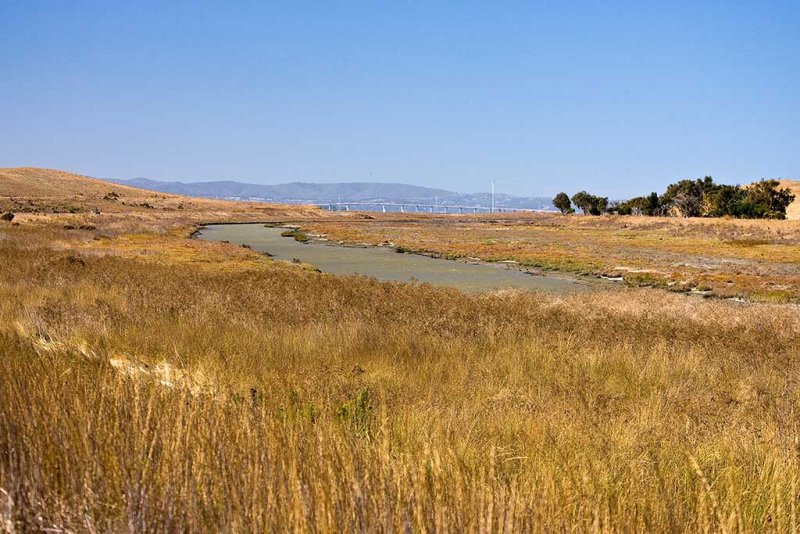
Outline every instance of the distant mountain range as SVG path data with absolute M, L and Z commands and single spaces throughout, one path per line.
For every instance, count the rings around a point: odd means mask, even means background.
M 249 200 L 298 204 L 323 204 L 341 202 L 370 202 L 409 203 L 469 206 L 489 206 L 491 202 L 491 193 L 464 194 L 445 190 L 405 184 L 361 182 L 335 183 L 316 183 L 296 182 L 274 185 L 251 184 L 232 181 L 195 182 L 191 183 L 160 181 L 143 178 L 136 178 L 129 180 L 109 180 L 116 183 L 160 192 L 191 196 L 224 199 Z M 497 207 L 537 209 L 553 209 L 550 197 L 520 197 L 497 193 L 494 198 Z

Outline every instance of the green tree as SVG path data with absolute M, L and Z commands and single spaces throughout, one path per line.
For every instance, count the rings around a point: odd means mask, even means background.
M 582 210 L 584 214 L 599 215 L 607 210 L 608 206 L 608 197 L 600 197 L 590 194 L 585 191 L 581 191 L 572 196 L 572 201 L 575 205 L 577 207 Z
M 663 211 L 662 202 L 659 196 L 656 192 L 651 192 L 651 194 L 644 198 L 641 209 L 641 215 L 652 216 L 663 215 Z
M 555 207 L 560 210 L 561 214 L 565 214 L 573 212 L 572 204 L 568 195 L 563 192 L 559 192 L 554 198 L 552 202 Z
M 739 186 L 719 185 L 703 193 L 703 215 L 711 217 L 740 216 L 741 205 L 745 195 L 744 191 Z
M 667 206 L 673 209 L 680 215 L 684 217 L 696 217 L 702 215 L 703 193 L 703 186 L 701 180 L 682 180 L 674 184 L 669 185 L 663 197 Z
M 571 200 L 577 208 L 582 210 L 584 214 L 588 214 L 591 208 L 591 195 L 585 191 L 580 191 L 572 196 Z
M 775 218 L 780 219 L 785 218 L 787 208 L 795 199 L 795 195 L 788 189 L 779 189 L 779 182 L 775 180 L 766 180 L 762 180 L 751 185 L 746 191 L 741 206 L 740 212 L 742 217 L 757 218 Z
M 777 180 L 762 180 L 747 187 L 735 185 L 716 184 L 710 176 L 695 180 L 682 180 L 668 186 L 666 191 L 660 198 L 655 192 L 646 197 L 636 197 L 620 204 L 613 209 L 620 214 L 664 215 L 675 214 L 686 217 L 701 217 L 778 218 L 785 218 L 787 208 L 796 198 L 789 189 L 781 189 Z M 593 209 L 592 196 L 582 192 L 588 196 L 580 198 L 588 207 L 589 213 Z
M 595 209 L 589 211 L 594 215 L 601 215 L 599 214 L 604 213 L 608 210 L 609 202 L 608 197 L 600 197 L 594 196 L 593 208 Z

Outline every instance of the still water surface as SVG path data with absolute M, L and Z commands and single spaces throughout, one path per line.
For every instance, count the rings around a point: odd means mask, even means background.
M 567 277 L 532 275 L 496 264 L 447 260 L 412 254 L 398 253 L 387 247 L 352 247 L 323 242 L 300 243 L 291 238 L 280 236 L 286 228 L 268 228 L 261 224 L 224 224 L 205 226 L 196 238 L 209 241 L 227 241 L 231 243 L 249 245 L 254 250 L 268 253 L 276 259 L 287 260 L 297 259 L 315 266 L 324 272 L 341 275 L 357 274 L 390 281 L 417 281 L 458 288 L 465 291 L 485 291 L 511 288 L 536 290 L 561 293 L 587 290 L 597 284 Z

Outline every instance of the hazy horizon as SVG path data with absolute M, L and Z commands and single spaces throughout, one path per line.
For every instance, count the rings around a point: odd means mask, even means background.
M 191 181 L 187 180 L 171 180 L 167 179 L 163 180 L 142 176 L 138 176 L 133 178 L 115 178 L 111 177 L 105 178 L 93 177 L 101 179 L 130 182 L 137 180 L 148 180 L 165 183 L 180 183 L 184 184 L 201 183 L 228 182 L 232 182 L 250 185 L 277 186 L 297 183 L 318 185 L 333 184 L 357 184 L 361 183 L 366 184 L 405 185 L 422 187 L 464 194 L 489 194 L 491 190 L 491 183 L 487 190 L 469 190 L 449 189 L 445 187 L 434 186 L 430 186 L 422 184 L 388 181 L 353 180 L 330 182 L 307 180 L 301 180 L 266 182 L 257 182 L 229 179 L 212 179 Z M 523 196 L 547 198 L 552 195 L 517 195 L 504 191 L 495 191 L 499 194 L 506 194 L 516 196 Z
M 315 185 L 342 184 L 369 184 L 402 185 L 415 186 L 441 190 L 452 193 L 466 195 L 491 194 L 491 183 L 487 189 L 466 190 L 420 184 L 400 182 L 357 180 L 330 182 L 307 180 L 301 180 L 266 182 L 247 181 L 231 179 L 183 180 L 156 179 L 143 176 L 131 178 L 95 177 L 99 179 L 116 181 L 133 182 L 137 180 L 148 180 L 161 183 L 182 184 L 202 184 L 220 182 L 231 182 L 248 185 L 271 186 L 289 185 L 296 183 Z M 496 194 L 524 198 L 535 198 L 548 199 L 553 197 L 556 193 L 544 194 L 518 194 L 512 191 L 503 191 L 496 187 Z M 667 188 L 666 182 L 663 187 L 648 191 L 643 191 L 627 196 L 612 196 L 608 198 L 613 201 L 621 201 L 636 196 L 645 196 L 652 192 L 661 193 Z M 605 196 L 602 190 L 596 189 L 591 192 Z M 558 190 L 566 192 L 571 196 L 578 191 Z M 737 182 L 728 185 L 746 185 Z
M 0 67 L 8 83 L 0 84 L 0 166 L 50 167 L 103 178 L 193 182 L 225 180 L 259 184 L 365 182 L 403 183 L 463 192 L 486 192 L 495 179 L 498 191 L 519 196 L 545 196 L 584 189 L 617 199 L 663 190 L 670 181 L 711 175 L 723 183 L 745 183 L 762 178 L 797 178 L 800 174 L 800 98 L 796 89 L 800 86 L 800 5 L 788 1 L 764 5 L 708 2 L 591 4 L 574 2 L 529 5 L 455 4 L 319 5 L 304 3 L 101 4 L 30 2 L 0 4 Z

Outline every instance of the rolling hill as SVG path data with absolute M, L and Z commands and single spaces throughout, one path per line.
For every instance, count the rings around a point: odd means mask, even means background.
M 153 191 L 146 191 L 139 188 L 122 185 L 112 185 L 105 181 L 59 170 L 25 167 L 19 168 L 0 168 L 0 197 L 20 197 L 57 198 L 65 199 L 75 197 L 81 197 L 85 199 L 101 199 L 113 190 L 117 193 L 133 197 L 140 197 L 153 196 Z
M 107 181 L 59 170 L 29 167 L 14 168 L 0 168 L 0 211 L 9 210 L 18 213 L 77 213 L 86 212 L 121 213 L 153 216 L 157 213 L 162 215 L 171 213 L 185 219 L 224 220 L 234 219 L 251 220 L 275 214 L 290 215 L 322 214 L 321 210 L 307 206 L 277 206 L 273 204 L 252 202 L 246 203 L 204 198 L 196 198 L 150 190 Z

